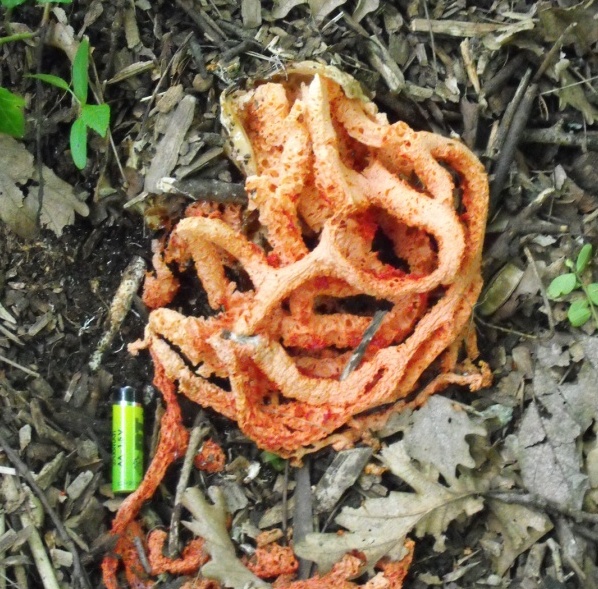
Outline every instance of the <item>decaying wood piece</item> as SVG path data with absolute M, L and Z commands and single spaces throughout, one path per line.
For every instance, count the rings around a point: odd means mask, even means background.
M 128 265 L 123 273 L 123 277 L 111 304 L 109 312 L 107 329 L 97 346 L 89 361 L 89 367 L 92 372 L 96 372 L 100 367 L 103 356 L 115 337 L 131 307 L 133 297 L 138 290 L 145 272 L 145 262 L 141 257 L 135 256 Z
M 158 144 L 155 155 L 145 178 L 145 184 L 144 189 L 148 192 L 157 192 L 157 183 L 161 178 L 169 176 L 174 168 L 177 161 L 180 148 L 186 134 L 193 120 L 196 100 L 193 96 L 185 96 L 178 105 L 172 116 L 172 119 L 165 134 Z

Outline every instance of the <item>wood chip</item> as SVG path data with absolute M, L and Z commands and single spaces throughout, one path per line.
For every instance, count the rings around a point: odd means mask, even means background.
M 373 451 L 371 447 L 362 447 L 339 452 L 331 463 L 318 483 L 314 493 L 315 513 L 324 513 L 332 511 L 346 490 L 353 485 L 361 473 L 371 456 Z
M 170 176 L 176 164 L 179 152 L 185 136 L 193 120 L 195 110 L 196 100 L 193 96 L 187 95 L 181 101 L 178 105 L 175 111 L 168 129 L 156 148 L 156 152 L 146 176 L 144 188 L 146 192 L 157 192 L 157 182 L 163 177 Z

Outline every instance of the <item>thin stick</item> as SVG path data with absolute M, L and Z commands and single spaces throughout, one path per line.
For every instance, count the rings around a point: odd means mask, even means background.
M 598 131 L 587 131 L 583 133 L 570 133 L 562 131 L 562 124 L 558 123 L 552 127 L 540 129 L 529 129 L 524 132 L 520 141 L 527 143 L 537 143 L 586 148 L 592 150 L 598 150 Z
M 31 514 L 32 509 L 26 509 L 21 512 L 19 517 L 23 528 L 31 528 L 27 540 L 32 556 L 44 589 L 60 589 L 55 573 L 55 571 L 42 540 L 38 529 Z M 13 501 L 18 500 L 20 493 L 14 478 L 8 477 L 5 481 L 4 490 L 7 501 Z
M 36 152 L 36 162 L 38 189 L 37 199 L 36 224 L 38 230 L 41 226 L 41 218 L 43 205 L 45 181 L 43 174 L 42 143 L 42 126 L 41 122 L 43 119 L 42 86 L 42 81 L 36 78 L 36 90 L 35 113 L 36 126 L 35 130 Z M 43 58 L 44 46 L 48 32 L 48 23 L 50 12 L 50 4 L 46 4 L 44 8 L 42 20 L 40 27 L 40 37 L 36 51 L 36 59 L 38 71 L 41 67 Z
M 358 367 L 370 343 L 380 327 L 381 323 L 388 311 L 383 310 L 376 311 L 370 324 L 365 331 L 362 339 L 345 366 L 340 376 L 339 380 L 342 381 L 346 379 L 350 374 L 354 370 Z
M 192 178 L 180 180 L 176 180 L 171 178 L 163 178 L 158 181 L 157 186 L 158 189 L 171 194 L 179 194 L 196 201 L 200 201 L 215 202 L 229 204 L 247 204 L 248 200 L 247 194 L 243 185 L 202 178 Z
M 428 23 L 428 29 L 430 37 L 430 41 L 432 53 L 433 63 L 433 67 L 435 79 L 435 84 L 438 84 L 438 72 L 436 52 L 434 33 L 429 15 L 428 4 L 427 0 L 423 2 L 425 18 Z
M 27 374 L 36 378 L 40 377 L 39 373 L 28 368 L 0 354 L 0 361 L 10 365 L 22 371 Z
M 491 96 L 501 89 L 504 85 L 516 72 L 520 71 L 526 59 L 525 53 L 519 53 L 497 72 L 495 76 L 487 81 L 482 87 L 481 92 L 487 97 Z
M 533 83 L 527 87 L 514 115 L 505 137 L 496 166 L 493 172 L 493 178 L 491 183 L 490 200 L 490 211 L 494 212 L 498 204 L 498 199 L 504 187 L 509 173 L 510 167 L 515 157 L 517 146 L 528 122 L 530 113 L 536 97 L 538 89 L 538 83 Z
M 490 207 L 491 213 L 495 210 L 498 202 L 498 198 L 505 184 L 511 164 L 515 156 L 517 146 L 520 142 L 528 122 L 532 107 L 538 93 L 538 85 L 541 78 L 558 54 L 564 38 L 577 23 L 573 23 L 566 28 L 548 52 L 532 79 L 532 83 L 527 88 L 523 97 L 516 110 L 504 141 L 497 164 L 493 173 L 494 177 L 491 184 Z
M 296 470 L 296 485 L 294 493 L 295 503 L 295 507 L 293 516 L 294 530 L 293 539 L 295 543 L 301 542 L 307 535 L 313 531 L 313 501 L 310 476 L 310 458 L 306 457 L 302 466 Z M 299 557 L 299 566 L 297 577 L 300 580 L 309 578 L 312 566 L 312 562 Z
M 523 332 L 510 328 L 503 327 L 495 324 L 484 321 L 479 315 L 476 315 L 475 320 L 479 323 L 485 327 L 499 331 L 503 333 L 511 334 L 528 339 L 533 340 L 540 340 L 539 336 Z
M 492 144 L 487 146 L 486 155 L 489 156 L 500 153 L 504 144 L 507 135 L 513 119 L 527 89 L 532 75 L 532 70 L 528 68 L 520 80 L 516 90 L 512 98 L 506 108 L 501 118 L 498 130 L 493 139 Z
M 485 254 L 483 263 L 484 273 L 486 278 L 493 273 L 496 263 L 501 261 L 508 257 L 509 248 L 515 235 L 519 233 L 520 229 L 534 213 L 538 211 L 544 204 L 548 198 L 554 194 L 555 188 L 547 188 L 541 192 L 525 207 L 514 218 L 510 220 L 507 228 Z
M 145 572 L 150 576 L 152 569 L 144 547 L 142 539 L 136 534 L 133 539 L 134 544 L 141 564 Z
M 194 426 L 191 432 L 188 445 L 181 470 L 175 493 L 174 506 L 171 517 L 167 553 L 170 558 L 176 558 L 179 553 L 180 520 L 182 512 L 182 496 L 188 484 L 194 459 L 202 442 L 205 438 L 210 430 L 209 426 L 201 426 L 200 424 L 205 418 L 201 411 L 196 418 Z
M 289 474 L 290 468 L 289 461 L 286 459 L 285 464 L 284 481 L 282 493 L 282 519 L 281 526 L 282 530 L 285 535 L 285 538 L 288 544 L 289 538 L 287 533 L 288 531 L 288 492 Z
M 555 334 L 555 324 L 551 306 L 542 280 L 539 274 L 536 263 L 528 247 L 524 245 L 524 252 L 533 272 L 538 284 L 543 302 L 546 309 L 550 332 L 546 336 L 549 340 Z
M 0 445 L 9 460 L 25 480 L 35 495 L 39 500 L 56 528 L 61 539 L 67 549 L 71 552 L 73 559 L 73 586 L 88 589 L 92 589 L 86 571 L 82 568 L 78 551 L 74 543 L 70 537 L 64 525 L 50 504 L 44 492 L 38 485 L 27 466 L 20 458 L 15 450 L 11 447 L 0 430 Z
M 573 520 L 577 523 L 582 522 L 595 525 L 598 524 L 598 514 L 588 512 L 567 507 L 550 500 L 544 498 L 530 493 L 506 492 L 491 491 L 485 495 L 486 497 L 499 500 L 505 503 L 522 505 L 536 509 L 540 511 L 549 511 L 563 515 Z
M 0 589 L 6 589 L 6 569 L 3 563 L 5 556 L 5 550 L 0 550 Z M 3 511 L 0 515 L 0 538 L 4 535 L 6 531 L 5 518 L 5 514 Z
M 203 32 L 205 36 L 209 38 L 221 51 L 226 49 L 223 37 L 217 29 L 213 27 L 211 23 L 205 18 L 206 14 L 205 12 L 197 9 L 190 0 L 176 0 L 176 4 L 186 13 Z

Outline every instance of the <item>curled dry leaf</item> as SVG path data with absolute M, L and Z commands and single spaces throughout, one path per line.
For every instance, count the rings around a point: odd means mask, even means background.
M 2 156 L 2 166 L 0 170 L 0 220 L 7 224 L 18 235 L 25 238 L 33 238 L 37 233 L 36 220 L 40 204 L 38 198 L 38 183 L 37 172 L 33 157 L 22 144 L 10 137 L 0 135 L 0 152 Z M 58 236 L 62 234 L 64 227 L 73 223 L 75 219 L 75 213 L 86 217 L 89 213 L 87 205 L 76 197 L 72 186 L 58 177 L 51 169 L 43 166 L 44 188 L 40 221 L 42 226 L 51 230 Z M 30 183 L 27 192 L 22 188 Z

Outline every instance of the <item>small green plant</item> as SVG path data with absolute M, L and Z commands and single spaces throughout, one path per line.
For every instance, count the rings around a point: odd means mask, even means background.
M 285 460 L 276 454 L 268 451 L 262 451 L 261 456 L 260 454 L 262 460 L 265 464 L 269 464 L 272 468 L 278 472 L 284 472 L 285 468 Z
M 24 112 L 25 100 L 21 97 L 11 92 L 5 88 L 0 87 L 0 133 L 8 134 L 14 137 L 22 137 L 24 133 L 25 123 L 25 117 Z
M 87 132 L 89 128 L 98 133 L 101 137 L 105 137 L 109 126 L 110 118 L 110 108 L 108 104 L 92 105 L 87 103 L 89 82 L 88 77 L 89 55 L 89 41 L 85 38 L 80 44 L 74 59 L 72 67 L 72 82 L 70 86 L 62 77 L 46 74 L 30 75 L 32 77 L 57 87 L 71 94 L 77 106 L 78 114 L 71 127 L 70 136 L 70 145 L 73 161 L 80 170 L 85 167 L 87 159 Z
M 598 283 L 587 281 L 584 276 L 592 259 L 593 249 L 591 244 L 585 244 L 581 249 L 575 261 L 568 259 L 564 263 L 570 271 L 556 277 L 550 284 L 547 290 L 548 298 L 555 300 L 561 300 L 575 291 L 581 291 L 583 296 L 572 301 L 569 306 L 567 317 L 572 326 L 579 327 L 585 324 L 590 318 L 594 318 L 594 323 L 598 328 L 598 315 L 596 309 L 598 305 Z

